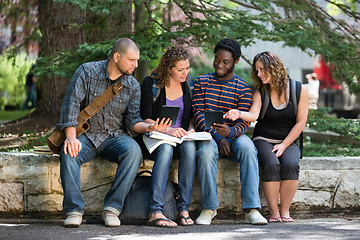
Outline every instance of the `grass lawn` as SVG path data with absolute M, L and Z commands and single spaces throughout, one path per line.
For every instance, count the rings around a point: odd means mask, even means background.
M 28 109 L 30 110 L 12 110 L 0 111 L 0 121 L 9 121 L 18 119 L 28 114 L 34 110 L 32 109 Z

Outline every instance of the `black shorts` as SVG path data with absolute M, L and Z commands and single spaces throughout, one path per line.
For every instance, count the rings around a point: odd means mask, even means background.
M 273 146 L 277 144 L 270 143 L 262 139 L 254 140 L 254 144 L 258 151 L 258 158 L 260 170 L 260 174 L 261 180 L 265 182 L 269 182 L 287 180 L 298 180 L 299 176 L 300 167 L 299 163 L 300 159 L 300 149 L 296 143 L 292 143 L 284 152 L 279 158 L 272 152 Z

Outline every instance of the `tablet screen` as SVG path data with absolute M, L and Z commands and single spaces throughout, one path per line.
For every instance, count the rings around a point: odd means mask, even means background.
M 221 111 L 210 111 L 206 110 L 205 113 L 205 125 L 206 129 L 210 129 L 214 122 L 215 123 L 223 123 L 223 112 Z
M 161 110 L 159 118 L 160 120 L 164 117 L 166 118 L 170 118 L 172 121 L 172 125 L 175 125 L 176 123 L 177 118 L 180 107 L 181 106 L 173 106 L 163 105 Z

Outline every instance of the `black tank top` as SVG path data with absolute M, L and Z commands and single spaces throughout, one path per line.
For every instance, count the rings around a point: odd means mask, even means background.
M 285 139 L 295 124 L 296 120 L 295 112 L 292 105 L 292 101 L 290 98 L 288 104 L 285 109 L 278 110 L 274 108 L 270 99 L 268 107 L 263 119 L 258 120 L 254 129 L 253 137 L 259 136 L 271 139 L 277 140 L 281 140 Z

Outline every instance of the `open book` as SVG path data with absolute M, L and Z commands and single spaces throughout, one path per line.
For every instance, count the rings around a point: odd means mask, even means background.
M 206 140 L 211 140 L 212 138 L 211 134 L 207 132 L 199 132 L 189 133 L 189 135 L 179 138 L 163 133 L 155 131 L 153 131 L 148 134 L 144 135 L 143 138 L 144 143 L 148 150 L 150 154 L 160 145 L 164 143 L 167 143 L 173 146 L 176 146 L 176 144 L 180 144 L 184 141 L 188 141 L 195 140 L 193 141 Z

